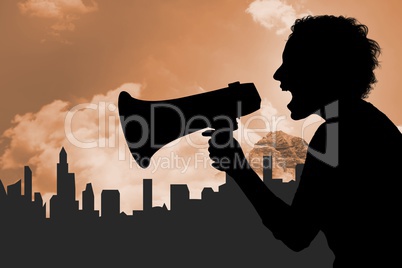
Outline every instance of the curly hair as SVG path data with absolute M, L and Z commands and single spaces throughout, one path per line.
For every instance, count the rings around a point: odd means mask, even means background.
M 325 15 L 316 16 L 308 15 L 295 21 L 291 28 L 292 31 L 288 38 L 301 39 L 308 43 L 315 52 L 322 51 L 326 53 L 325 57 L 330 58 L 333 70 L 341 70 L 343 79 L 353 87 L 353 91 L 348 94 L 353 94 L 361 98 L 367 98 L 374 85 L 377 81 L 374 71 L 379 65 L 378 57 L 381 53 L 381 49 L 377 41 L 367 38 L 368 30 L 368 26 L 359 23 L 355 18 L 341 16 Z

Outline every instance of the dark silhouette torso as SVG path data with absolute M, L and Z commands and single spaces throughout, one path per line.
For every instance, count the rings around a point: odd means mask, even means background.
M 324 153 L 328 142 L 339 142 L 339 164 L 335 167 L 329 165 L 318 159 L 310 151 L 307 155 L 299 187 L 292 204 L 292 208 L 300 213 L 301 220 L 312 226 L 309 230 L 313 233 L 322 230 L 327 238 L 329 246 L 333 251 L 335 255 L 334 267 L 362 267 L 366 264 L 385 263 L 396 256 L 392 254 L 392 248 L 397 247 L 392 243 L 400 226 L 398 216 L 400 212 L 399 190 L 397 184 L 401 177 L 398 169 L 402 159 L 400 153 L 402 149 L 402 135 L 394 124 L 381 112 L 370 103 L 361 100 L 339 106 L 339 117 L 328 121 L 319 127 L 309 145 L 310 148 Z M 329 130 L 339 132 L 339 140 L 327 140 Z

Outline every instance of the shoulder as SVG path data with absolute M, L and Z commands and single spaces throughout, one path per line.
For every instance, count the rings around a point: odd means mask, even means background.
M 373 104 L 369 102 L 362 100 L 355 109 L 356 113 L 352 116 L 346 118 L 347 124 L 349 129 L 343 129 L 350 135 L 358 135 L 367 142 L 378 142 L 386 144 L 390 144 L 391 142 L 395 146 L 402 146 L 402 134 L 399 130 L 397 126 L 392 122 L 390 118 Z

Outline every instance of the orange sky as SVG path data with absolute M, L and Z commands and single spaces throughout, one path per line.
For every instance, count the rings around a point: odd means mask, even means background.
M 143 170 L 130 163 L 128 155 L 119 151 L 122 147 L 115 107 L 118 93 L 123 89 L 142 99 L 157 100 L 184 96 L 221 88 L 234 81 L 254 82 L 263 100 L 263 107 L 257 114 L 266 117 L 272 128 L 274 118 L 279 122 L 275 127 L 301 137 L 304 121 L 291 121 L 286 105 L 290 99 L 289 94 L 280 91 L 278 82 L 272 79 L 272 75 L 281 62 L 281 54 L 293 19 L 304 14 L 328 14 L 352 16 L 369 27 L 369 37 L 378 41 L 383 50 L 380 60 L 381 68 L 376 71 L 378 82 L 368 100 L 382 110 L 397 126 L 402 126 L 402 94 L 400 89 L 402 64 L 402 41 L 399 27 L 402 23 L 402 2 L 397 0 L 380 1 L 376 0 L 303 0 L 293 1 L 267 0 L 263 1 L 217 0 L 172 0 L 134 1 L 114 0 L 2 0 L 0 4 L 0 85 L 2 99 L 0 129 L 2 136 L 0 146 L 0 177 L 6 185 L 21 179 L 24 165 L 29 165 L 33 171 L 35 191 L 39 191 L 48 198 L 55 190 L 56 163 L 61 146 L 65 146 L 69 155 L 70 171 L 76 173 L 77 194 L 80 195 L 87 182 L 92 182 L 97 195 L 103 189 L 112 188 L 121 190 L 122 208 L 126 211 L 142 208 L 142 178 L 153 177 L 155 194 L 154 205 L 161 205 L 168 200 L 169 183 L 189 183 L 193 197 L 197 197 L 204 186 L 216 187 L 223 182 L 224 176 L 209 166 L 194 168 L 195 154 L 204 155 L 206 139 L 195 135 L 193 141 L 198 146 L 188 146 L 188 140 L 158 153 L 159 159 L 186 156 L 193 168 L 186 169 L 184 165 L 161 167 L 162 162 L 156 163 L 155 171 Z M 87 108 L 73 116 L 71 131 L 82 141 L 96 141 L 95 148 L 81 148 L 66 136 L 66 119 L 73 106 L 88 103 L 96 104 L 96 110 Z M 251 133 L 249 140 L 254 141 L 264 133 Z M 306 141 L 314 127 L 306 128 Z

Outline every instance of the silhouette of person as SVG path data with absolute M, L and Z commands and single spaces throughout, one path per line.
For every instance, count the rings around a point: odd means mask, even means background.
M 366 99 L 377 81 L 374 72 L 379 65 L 378 57 L 381 51 L 379 43 L 367 37 L 368 29 L 354 18 L 341 16 L 322 15 L 303 17 L 295 21 L 283 52 L 283 62 L 272 77 L 279 82 L 283 91 L 289 91 L 293 97 L 287 106 L 291 113 L 291 119 L 298 120 L 303 119 L 313 114 L 317 114 L 325 120 L 318 128 L 310 141 L 298 189 L 290 206 L 270 191 L 250 166 L 238 142 L 234 139 L 235 146 L 221 148 L 212 137 L 209 141 L 209 152 L 215 168 L 224 171 L 234 179 L 257 211 L 264 225 L 271 230 L 274 236 L 285 243 L 291 250 L 300 251 L 307 248 L 321 230 L 324 234 L 335 257 L 333 267 L 356 267 L 397 265 L 400 242 L 399 230 L 402 226 L 398 215 L 401 211 L 399 181 L 401 177 L 398 167 L 402 162 L 402 134 L 389 118 Z M 246 166 L 239 165 L 240 161 L 246 161 Z

